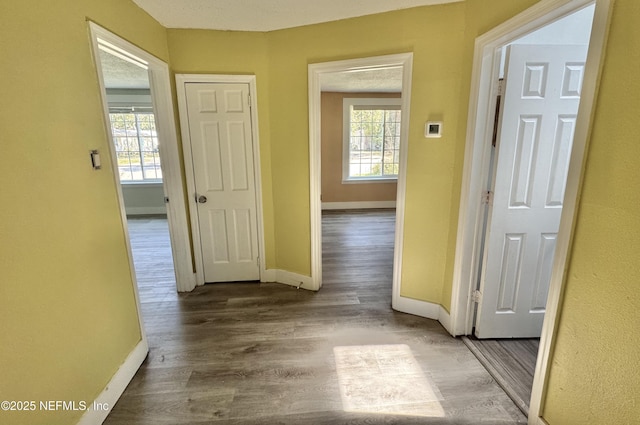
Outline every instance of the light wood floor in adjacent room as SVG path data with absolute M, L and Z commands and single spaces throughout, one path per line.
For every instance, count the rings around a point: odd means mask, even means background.
M 218 425 L 265 424 L 319 425 L 358 424 L 526 424 L 526 419 L 462 342 L 448 335 L 438 322 L 393 311 L 390 307 L 394 216 L 393 211 L 331 212 L 323 215 L 324 287 L 316 293 L 279 284 L 239 283 L 205 285 L 190 293 L 176 295 L 169 275 L 160 276 L 160 270 L 169 271 L 165 263 L 171 257 L 159 252 L 163 242 L 140 242 L 135 239 L 145 234 L 144 227 L 159 225 L 155 220 L 132 220 L 130 226 L 141 288 L 142 310 L 150 348 L 148 357 L 105 422 L 109 425 L 128 424 L 214 424 Z M 151 258 L 137 260 L 147 254 L 136 248 L 146 246 L 153 248 Z M 164 289 L 153 287 L 154 279 L 169 288 Z
M 525 339 L 493 339 L 479 340 L 472 337 L 462 339 L 465 343 L 524 414 L 528 415 L 536 363 L 539 346 L 539 339 L 535 338 Z

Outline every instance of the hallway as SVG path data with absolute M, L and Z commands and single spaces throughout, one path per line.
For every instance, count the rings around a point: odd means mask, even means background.
M 104 424 L 266 424 L 419 424 L 526 424 L 526 419 L 461 341 L 453 338 L 435 321 L 392 311 L 390 307 L 394 214 L 388 210 L 362 213 L 326 213 L 323 218 L 325 286 L 316 293 L 274 283 L 231 283 L 206 285 L 186 294 L 170 295 L 159 288 L 145 288 L 140 291 L 145 326 L 150 348 L 148 357 Z M 164 268 L 155 261 L 136 260 L 140 282 L 144 273 L 151 272 L 161 284 L 170 286 L 168 276 L 161 277 L 158 272 Z M 131 222 L 132 246 L 140 246 L 135 240 L 137 223 Z M 134 255 L 144 255 L 134 248 Z

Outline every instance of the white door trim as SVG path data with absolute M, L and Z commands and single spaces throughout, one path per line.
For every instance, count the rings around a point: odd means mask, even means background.
M 251 120 L 253 151 L 253 159 L 256 194 L 256 209 L 258 232 L 258 244 L 260 263 L 259 269 L 261 282 L 266 279 L 266 267 L 264 233 L 264 228 L 261 175 L 260 146 L 258 126 L 257 90 L 256 75 L 190 74 L 176 74 L 176 86 L 180 121 L 187 187 L 187 194 L 194 244 L 194 256 L 196 268 L 196 284 L 201 285 L 205 284 L 202 253 L 196 241 L 200 240 L 200 230 L 197 215 L 197 208 L 195 196 L 196 192 L 187 109 L 185 83 L 241 83 L 248 84 L 251 104 Z
M 373 69 L 394 66 L 403 66 L 402 113 L 402 120 L 400 144 L 400 164 L 397 182 L 396 216 L 392 305 L 396 305 L 396 301 L 400 296 L 400 284 L 402 259 L 405 197 L 406 191 L 406 172 L 410 110 L 413 52 L 391 55 L 312 64 L 308 65 L 309 99 L 309 150 L 310 172 L 310 214 L 311 236 L 311 285 L 308 289 L 319 290 L 322 285 L 322 243 L 321 212 L 322 208 L 321 195 L 321 85 L 320 79 L 322 74 L 329 73 L 351 71 L 361 69 Z
M 121 185 L 117 172 L 118 168 L 117 159 L 112 136 L 110 131 L 108 105 L 105 95 L 106 91 L 99 57 L 98 38 L 126 54 L 133 55 L 148 67 L 154 112 L 157 118 L 157 130 L 161 141 L 159 153 L 163 172 L 163 186 L 165 195 L 177 201 L 166 204 L 177 291 L 191 291 L 195 286 L 192 264 L 190 243 L 187 228 L 187 216 L 183 190 L 176 129 L 171 90 L 169 69 L 167 64 L 145 51 L 94 23 L 89 21 L 89 29 L 93 53 L 97 71 L 103 107 L 105 130 L 109 141 L 108 150 L 111 163 L 125 236 L 130 268 L 143 340 L 146 340 L 141 314 L 137 283 L 131 249 L 125 208 Z
M 543 0 L 534 6 L 476 39 L 475 45 L 468 117 L 465 153 L 455 258 L 451 307 L 451 329 L 453 335 L 470 335 L 472 328 L 472 308 L 471 293 L 477 278 L 479 243 L 482 225 L 481 184 L 487 181 L 489 170 L 489 146 L 494 116 L 500 58 L 496 50 L 512 41 L 591 4 L 596 4 L 582 93 L 565 193 L 565 198 L 555 254 L 547 307 L 538 356 L 529 416 L 529 424 L 542 424 L 542 402 L 546 387 L 548 368 L 559 317 L 559 310 L 563 289 L 565 266 L 571 245 L 573 232 L 573 221 L 576 214 L 583 171 L 584 156 L 590 133 L 592 112 L 594 107 L 603 57 L 612 0 Z

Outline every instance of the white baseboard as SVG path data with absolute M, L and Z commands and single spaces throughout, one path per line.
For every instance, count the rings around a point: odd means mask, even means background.
M 125 207 L 125 211 L 127 216 L 143 215 L 166 215 L 167 211 L 166 207 L 163 206 L 159 207 Z
M 440 305 L 438 304 L 422 301 L 400 296 L 398 296 L 397 299 L 393 300 L 392 307 L 395 310 L 414 315 L 431 319 L 438 320 L 440 311 Z
M 268 270 L 263 270 L 261 276 L 261 282 L 276 282 L 277 270 L 273 269 L 266 269 Z
M 331 210 L 354 209 L 381 209 L 396 208 L 396 201 L 365 201 L 363 202 L 323 202 L 321 206 L 322 210 Z
M 439 321 L 446 330 L 453 336 L 451 319 L 450 315 L 441 305 L 429 302 L 398 296 L 396 300 L 393 301 L 393 309 L 402 312 Z
M 131 352 L 102 392 L 88 408 L 78 423 L 78 425 L 98 425 L 102 424 L 124 391 L 147 356 L 148 350 L 147 340 L 141 340 L 135 348 Z M 104 406 L 104 409 L 96 409 L 95 406 Z
M 313 290 L 312 278 L 308 276 L 302 275 L 284 270 L 274 269 L 268 269 L 263 272 L 261 282 L 275 282 L 304 289 Z
M 439 307 L 439 311 L 438 320 L 442 325 L 452 336 L 456 336 L 454 332 L 453 331 L 451 317 L 449 313 L 450 312 L 447 312 L 445 308 L 440 305 Z

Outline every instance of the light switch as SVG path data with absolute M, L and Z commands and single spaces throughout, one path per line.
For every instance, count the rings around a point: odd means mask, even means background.
M 91 158 L 92 166 L 94 170 L 100 170 L 101 168 L 101 161 L 100 154 L 98 150 L 91 150 L 90 153 Z
M 429 121 L 425 123 L 425 137 L 428 138 L 438 138 L 442 137 L 442 132 L 443 122 Z

